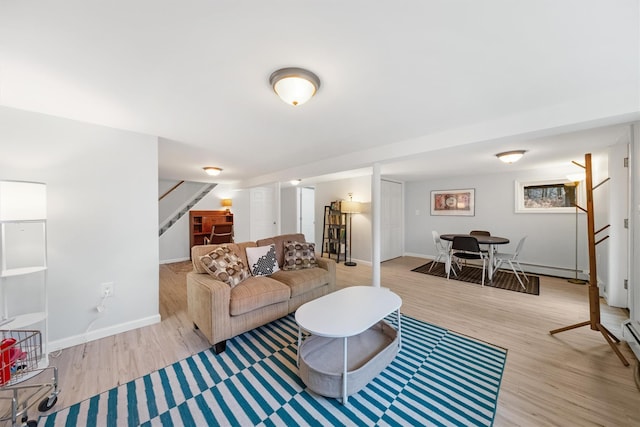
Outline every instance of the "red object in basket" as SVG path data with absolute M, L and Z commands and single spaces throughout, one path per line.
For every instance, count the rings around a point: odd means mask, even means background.
M 12 362 L 11 357 L 11 351 L 16 342 L 15 338 L 4 338 L 0 344 L 0 387 L 9 381 L 10 381 L 11 375 L 11 366 Z

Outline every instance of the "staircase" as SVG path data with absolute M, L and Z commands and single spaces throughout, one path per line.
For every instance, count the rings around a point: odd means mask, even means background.
M 178 212 L 167 222 L 159 228 L 159 236 L 161 236 L 177 222 L 183 216 L 194 206 L 212 190 L 218 184 L 209 184 L 199 193 L 186 205 Z

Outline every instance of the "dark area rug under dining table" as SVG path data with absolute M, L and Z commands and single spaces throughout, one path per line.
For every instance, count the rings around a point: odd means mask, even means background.
M 498 270 L 495 274 L 493 280 L 489 281 L 485 276 L 485 286 L 509 290 L 534 295 L 539 295 L 539 276 L 527 274 L 529 281 L 526 281 L 524 277 L 520 275 L 521 279 L 526 287 L 526 289 L 521 286 L 513 272 L 504 270 Z M 457 277 L 452 272 L 450 279 L 481 285 L 482 281 L 482 268 L 468 265 L 463 267 L 461 271 L 457 271 Z M 429 272 L 432 262 L 429 262 L 411 270 L 415 272 L 446 278 L 445 263 L 436 263 Z

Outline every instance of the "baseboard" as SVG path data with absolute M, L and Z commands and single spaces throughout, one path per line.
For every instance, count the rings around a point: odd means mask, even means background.
M 358 259 L 353 258 L 351 261 L 357 264 L 361 265 L 365 265 L 370 266 L 372 265 L 371 261 L 366 261 Z M 343 264 L 346 262 L 341 260 L 339 264 Z
M 159 314 L 157 315 L 155 315 L 129 322 L 119 324 L 77 335 L 59 340 L 48 342 L 48 352 L 52 352 L 60 350 L 110 336 L 158 323 L 162 320 Z
M 525 273 L 529 273 L 539 275 L 551 276 L 556 277 L 570 279 L 575 277 L 575 271 L 567 268 L 532 264 L 522 261 L 520 261 Z M 436 255 L 423 254 L 417 253 L 405 253 L 404 256 L 407 256 L 425 259 L 427 261 L 435 259 Z M 588 275 L 579 272 L 577 278 L 588 281 Z M 500 268 L 505 268 L 505 264 Z M 509 267 L 507 264 L 506 266 L 507 270 Z
M 416 253 L 404 253 L 403 257 L 404 256 L 408 256 L 411 257 L 422 258 L 431 260 L 435 258 L 435 256 L 433 255 L 422 254 Z
M 162 260 L 158 263 L 161 264 L 166 264 L 180 262 L 187 261 L 191 259 L 187 257 L 188 258 L 181 258 L 165 260 Z

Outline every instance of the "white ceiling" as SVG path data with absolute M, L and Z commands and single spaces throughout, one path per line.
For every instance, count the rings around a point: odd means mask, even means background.
M 639 0 L 484 0 L 326 1 L 280 0 L 210 1 L 126 0 L 61 0 L 53 2 L 0 0 L 0 105 L 54 115 L 159 136 L 159 177 L 207 182 L 202 166 L 218 166 L 225 170 L 215 181 L 245 186 L 317 176 L 382 164 L 382 174 L 402 180 L 424 179 L 429 176 L 497 171 L 496 152 L 524 148 L 529 152 L 514 168 L 533 168 L 578 158 L 587 152 L 615 143 L 627 122 L 640 119 Z M 278 100 L 267 82 L 273 70 L 289 66 L 306 67 L 318 75 L 323 83 L 316 96 L 304 106 L 291 107 Z M 458 170 L 451 170 L 452 158 Z

